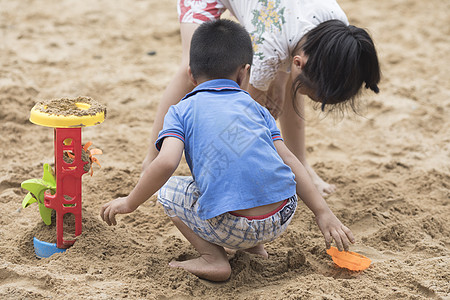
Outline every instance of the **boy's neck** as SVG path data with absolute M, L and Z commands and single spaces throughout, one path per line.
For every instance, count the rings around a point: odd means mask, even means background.
M 195 85 L 197 86 L 205 82 L 213 80 L 222 79 L 232 80 L 232 81 L 236 82 L 236 80 L 231 78 L 206 78 L 202 77 L 204 78 L 198 78 L 200 79 L 196 80 L 196 84 Z
M 236 70 L 234 74 L 228 77 L 224 78 L 208 78 L 204 76 L 199 76 L 198 78 L 194 78 L 192 73 L 190 67 L 188 68 L 188 72 L 192 82 L 193 82 L 195 86 L 196 86 L 207 81 L 213 80 L 216 79 L 225 79 L 232 80 L 237 83 L 240 87 L 242 89 L 246 90 L 248 87 L 250 71 L 250 66 L 251 65 L 247 64 Z

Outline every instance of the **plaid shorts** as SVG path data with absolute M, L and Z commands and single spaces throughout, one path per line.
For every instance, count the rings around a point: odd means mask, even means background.
M 195 182 L 191 176 L 175 176 L 170 178 L 166 184 L 161 188 L 158 194 L 158 200 L 163 206 L 169 217 L 178 217 L 196 234 L 202 238 L 214 244 L 233 249 L 247 249 L 276 239 L 288 226 L 297 207 L 297 199 L 296 195 L 289 198 L 281 209 L 268 217 L 263 219 L 251 219 L 234 215 L 230 213 L 225 213 L 207 220 L 202 220 L 197 213 L 199 192 Z
M 178 0 L 178 4 L 177 9 L 180 23 L 194 23 L 201 24 L 207 21 L 211 21 L 219 19 L 221 15 L 226 9 L 222 3 L 218 0 Z

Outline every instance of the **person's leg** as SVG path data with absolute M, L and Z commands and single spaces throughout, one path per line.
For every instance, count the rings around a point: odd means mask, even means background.
M 223 247 L 211 243 L 203 239 L 197 235 L 177 217 L 171 217 L 172 221 L 180 231 L 199 253 L 200 257 L 184 261 L 173 261 L 168 264 L 172 267 L 182 268 L 201 278 L 207 279 L 213 281 L 223 281 L 228 279 L 231 274 L 231 267 L 229 263 L 227 255 Z
M 286 145 L 293 154 L 301 161 L 321 195 L 325 196 L 335 191 L 335 186 L 326 182 L 321 179 L 307 161 L 306 157 L 305 136 L 305 122 L 296 112 L 293 107 L 291 81 L 288 79 L 286 90 L 286 94 L 284 104 L 284 108 L 279 118 L 282 135 Z M 304 117 L 304 96 L 299 94 L 297 96 L 297 107 L 302 117 Z
M 156 113 L 151 132 L 149 143 L 149 150 L 143 164 L 143 169 L 145 169 L 158 154 L 158 152 L 154 145 L 159 133 L 163 127 L 164 118 L 170 106 L 178 103 L 181 99 L 183 97 L 194 88 L 194 86 L 189 77 L 188 72 L 190 43 L 193 33 L 198 28 L 199 24 L 189 23 L 180 23 L 180 30 L 182 42 L 182 58 L 181 63 L 176 73 L 167 86 L 163 94 Z

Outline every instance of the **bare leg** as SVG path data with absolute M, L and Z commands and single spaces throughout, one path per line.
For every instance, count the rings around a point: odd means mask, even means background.
M 290 80 L 287 84 L 285 101 L 284 102 L 284 108 L 280 117 L 280 125 L 282 134 L 286 145 L 293 154 L 301 161 L 318 190 L 323 197 L 335 191 L 336 187 L 322 180 L 308 163 L 306 158 L 305 135 L 305 122 L 302 118 L 298 116 L 294 109 L 292 102 L 291 84 Z M 304 118 L 304 97 L 301 95 L 297 95 L 297 106 L 300 113 Z
M 228 260 L 227 255 L 223 247 L 211 243 L 201 238 L 197 235 L 177 217 L 171 218 L 173 222 L 180 231 L 199 253 L 201 257 L 185 261 L 173 261 L 168 264 L 172 267 L 182 268 L 201 278 L 207 279 L 213 281 L 225 281 L 231 276 L 231 267 Z
M 143 164 L 143 171 L 154 159 L 159 154 L 154 145 L 160 131 L 163 127 L 164 118 L 170 106 L 178 103 L 184 95 L 191 91 L 194 86 L 188 75 L 189 55 L 190 44 L 192 36 L 195 30 L 200 25 L 196 24 L 186 23 L 180 23 L 180 30 L 182 41 L 182 61 L 176 73 L 166 88 L 158 107 L 151 133 L 149 143 L 149 150 Z

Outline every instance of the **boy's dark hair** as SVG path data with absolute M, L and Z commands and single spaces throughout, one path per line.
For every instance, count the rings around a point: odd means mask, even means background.
M 315 96 L 322 104 L 322 111 L 327 104 L 336 104 L 348 101 L 354 110 L 354 99 L 359 93 L 363 83 L 376 93 L 380 92 L 377 85 L 380 80 L 380 69 L 375 46 L 370 36 L 364 29 L 349 25 L 349 26 L 338 20 L 331 20 L 322 23 L 307 33 L 302 39 L 294 53 L 298 53 L 300 49 L 308 56 L 308 60 L 299 76 L 295 80 L 293 86 L 295 94 L 299 88 L 303 86 L 315 90 Z
M 235 22 L 225 19 L 220 19 L 215 21 L 206 22 L 199 26 L 194 33 L 191 41 L 190 54 L 190 66 L 192 74 L 194 78 L 205 77 L 209 79 L 214 79 L 227 78 L 232 75 L 242 66 L 246 64 L 252 65 L 253 52 L 251 40 L 249 35 L 245 28 Z

